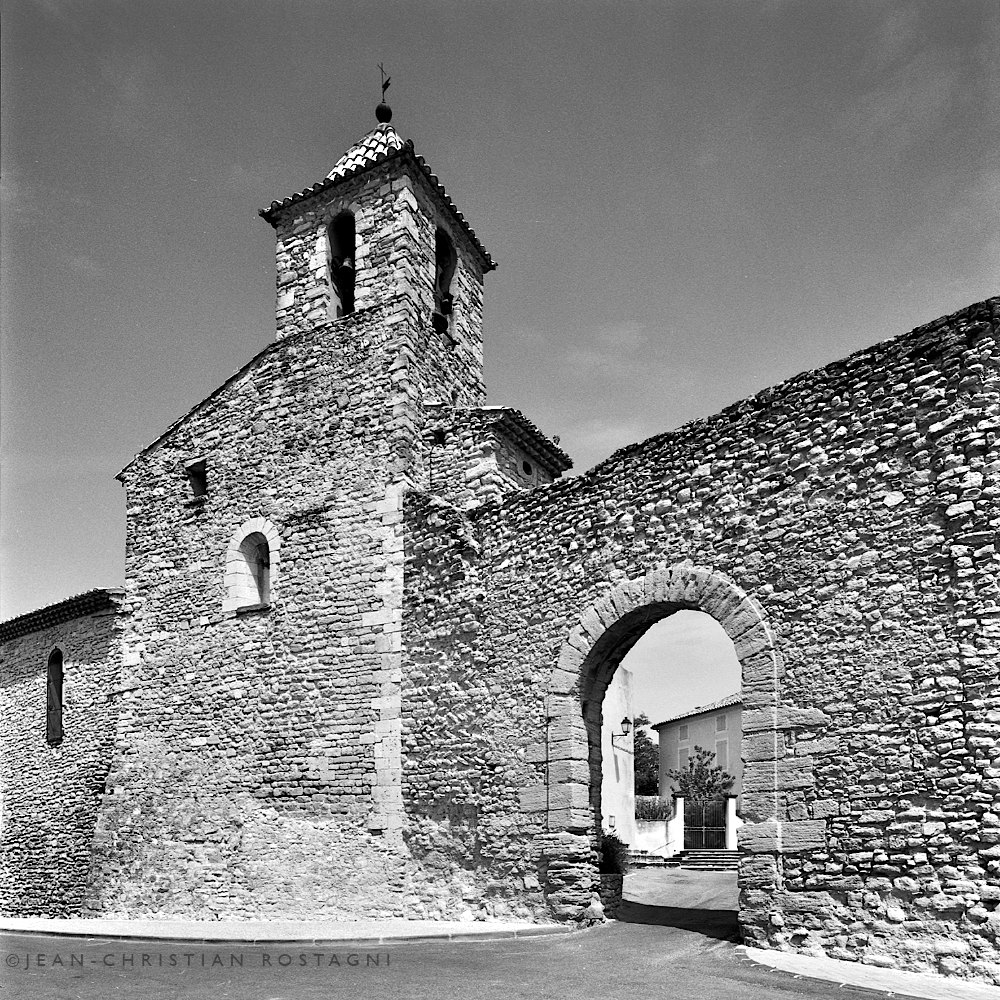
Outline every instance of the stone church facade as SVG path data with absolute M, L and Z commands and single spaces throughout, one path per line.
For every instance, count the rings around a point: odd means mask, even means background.
M 494 263 L 428 166 L 385 120 L 349 151 L 323 181 L 262 211 L 277 236 L 277 339 L 139 453 L 119 475 L 128 495 L 125 590 L 92 592 L 0 625 L 3 796 L 0 904 L 6 914 L 232 917 L 378 916 L 578 919 L 598 889 L 602 697 L 620 660 L 651 624 L 682 608 L 712 614 L 733 639 L 742 667 L 744 764 L 739 917 L 747 943 L 1000 980 L 1000 589 L 997 572 L 1000 299 L 991 299 L 758 394 L 711 417 L 624 448 L 582 476 L 561 479 L 570 459 L 517 410 L 484 405 L 482 288 Z

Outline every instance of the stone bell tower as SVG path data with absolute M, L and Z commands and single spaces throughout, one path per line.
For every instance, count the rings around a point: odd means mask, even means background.
M 403 390 L 412 390 L 420 400 L 447 400 L 460 405 L 481 405 L 484 395 L 482 351 L 483 278 L 496 265 L 410 140 L 402 140 L 391 123 L 392 111 L 383 103 L 377 108 L 377 125 L 342 155 L 323 180 L 259 212 L 276 230 L 277 297 L 276 322 L 278 340 L 333 324 L 359 328 L 378 314 L 382 330 L 407 327 L 406 344 L 400 345 L 396 383 Z

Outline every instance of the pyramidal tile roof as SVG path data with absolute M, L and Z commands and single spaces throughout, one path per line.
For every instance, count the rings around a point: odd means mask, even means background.
M 403 140 L 388 121 L 378 125 L 344 154 L 323 180 L 279 201 L 275 200 L 267 207 L 259 210 L 259 215 L 274 226 L 281 211 L 342 182 L 385 160 L 398 156 L 408 158 L 416 164 L 432 188 L 468 236 L 481 258 L 485 271 L 496 269 L 496 263 L 480 241 L 464 216 L 458 209 L 422 156 L 415 154 L 412 140 Z
M 389 122 L 378 125 L 363 138 L 352 146 L 339 160 L 327 176 L 327 180 L 340 179 L 377 162 L 390 154 L 403 148 L 404 142 Z

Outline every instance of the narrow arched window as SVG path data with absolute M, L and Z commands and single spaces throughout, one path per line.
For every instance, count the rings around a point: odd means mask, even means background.
M 222 611 L 239 613 L 243 610 L 266 610 L 272 605 L 278 572 L 281 539 L 276 527 L 266 518 L 254 517 L 241 525 L 231 536 L 226 554 L 225 589 Z
M 63 705 L 63 653 L 56 647 L 49 655 L 47 667 L 47 701 L 46 724 L 46 738 L 49 743 L 59 743 L 63 737 L 62 711 Z
M 451 239 L 443 229 L 437 228 L 435 239 L 435 269 L 433 326 L 440 331 L 447 330 L 453 309 L 452 283 L 457 263 L 457 255 Z
M 247 604 L 268 604 L 270 599 L 270 552 L 266 537 L 261 532 L 253 532 L 244 539 L 240 546 L 239 551 L 244 563 L 243 568 L 243 591 L 242 596 Z
M 331 308 L 331 315 L 338 318 L 354 312 L 356 238 L 354 214 L 344 210 L 334 217 L 329 226 L 328 235 L 330 260 Z

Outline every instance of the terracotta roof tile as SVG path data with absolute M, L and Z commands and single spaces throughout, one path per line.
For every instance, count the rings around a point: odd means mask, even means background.
M 404 143 L 390 123 L 381 123 L 347 151 L 327 175 L 327 181 L 345 177 L 380 161 L 390 154 L 403 148 Z
M 661 726 L 726 707 L 742 704 L 742 693 L 738 691 L 731 695 L 712 703 L 697 707 L 685 712 L 668 718 L 649 727 L 655 729 Z
M 119 589 L 95 589 L 0 623 L 0 641 L 6 641 L 53 625 L 99 612 L 117 608 L 118 603 L 124 592 Z
M 496 263 L 486 250 L 464 216 L 457 208 L 439 180 L 422 157 L 414 153 L 412 140 L 401 140 L 398 134 L 387 122 L 376 127 L 342 156 L 323 181 L 317 183 L 279 201 L 275 200 L 268 207 L 259 210 L 259 215 L 274 226 L 281 211 L 385 161 L 399 157 L 408 157 L 417 165 L 427 181 L 467 235 L 481 259 L 484 271 L 488 272 L 496 268 Z

